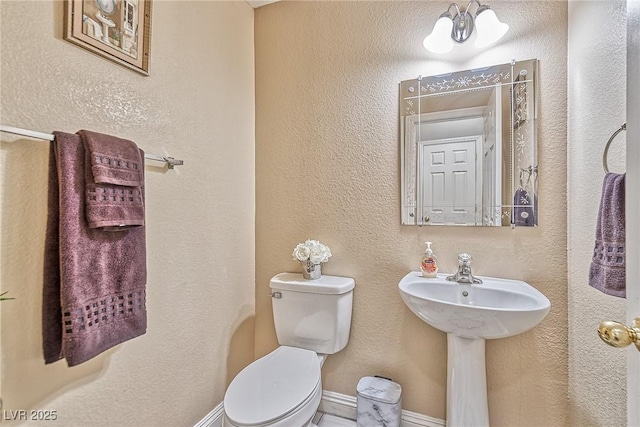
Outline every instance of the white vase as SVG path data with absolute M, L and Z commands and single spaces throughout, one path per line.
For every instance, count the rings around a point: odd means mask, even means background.
M 321 278 L 321 264 L 314 264 L 308 260 L 306 261 L 301 261 L 302 270 L 303 278 L 309 280 L 313 280 Z

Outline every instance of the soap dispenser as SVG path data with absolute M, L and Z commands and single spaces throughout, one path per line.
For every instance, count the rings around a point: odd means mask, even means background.
M 425 242 L 426 246 L 425 253 L 421 261 L 421 265 L 420 266 L 423 277 L 428 278 L 436 278 L 438 270 L 437 260 L 431 248 L 431 242 Z

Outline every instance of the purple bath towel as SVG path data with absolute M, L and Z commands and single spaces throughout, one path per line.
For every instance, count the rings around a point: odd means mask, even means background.
M 91 157 L 91 172 L 94 178 L 94 183 L 105 183 L 133 187 L 137 187 L 142 184 L 143 176 L 143 157 L 134 142 L 113 136 L 85 130 L 77 132 L 83 140 L 85 150 Z
M 144 156 L 134 142 L 112 136 L 84 130 L 78 132 L 84 146 L 85 156 L 86 214 L 89 228 L 101 228 L 105 231 L 123 231 L 130 227 L 144 226 L 144 206 L 141 189 L 143 178 L 143 162 Z
M 595 246 L 589 274 L 589 285 L 609 295 L 626 298 L 625 251 L 625 174 L 608 173 L 604 177 L 601 200 L 596 232 Z
M 43 343 L 45 363 L 52 363 L 64 357 L 69 366 L 78 365 L 114 346 L 146 333 L 146 261 L 145 228 L 141 226 L 115 233 L 89 227 L 85 213 L 85 175 L 86 161 L 84 145 L 79 135 L 56 132 L 50 155 L 48 218 L 45 245 L 43 301 Z M 141 166 L 141 193 L 144 198 L 144 174 Z

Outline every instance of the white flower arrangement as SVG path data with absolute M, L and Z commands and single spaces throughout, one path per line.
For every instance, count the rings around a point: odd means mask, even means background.
M 309 239 L 303 243 L 299 243 L 293 251 L 292 255 L 294 260 L 302 262 L 308 261 L 312 264 L 319 264 L 327 262 L 332 255 L 329 247 L 316 240 Z

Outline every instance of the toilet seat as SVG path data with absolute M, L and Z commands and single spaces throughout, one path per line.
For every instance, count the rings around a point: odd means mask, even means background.
M 225 415 L 236 426 L 255 426 L 272 424 L 283 418 L 291 415 L 315 398 L 321 387 L 321 370 L 319 358 L 314 351 L 285 346 L 281 346 L 272 352 L 250 364 L 237 375 L 229 386 L 224 398 Z

